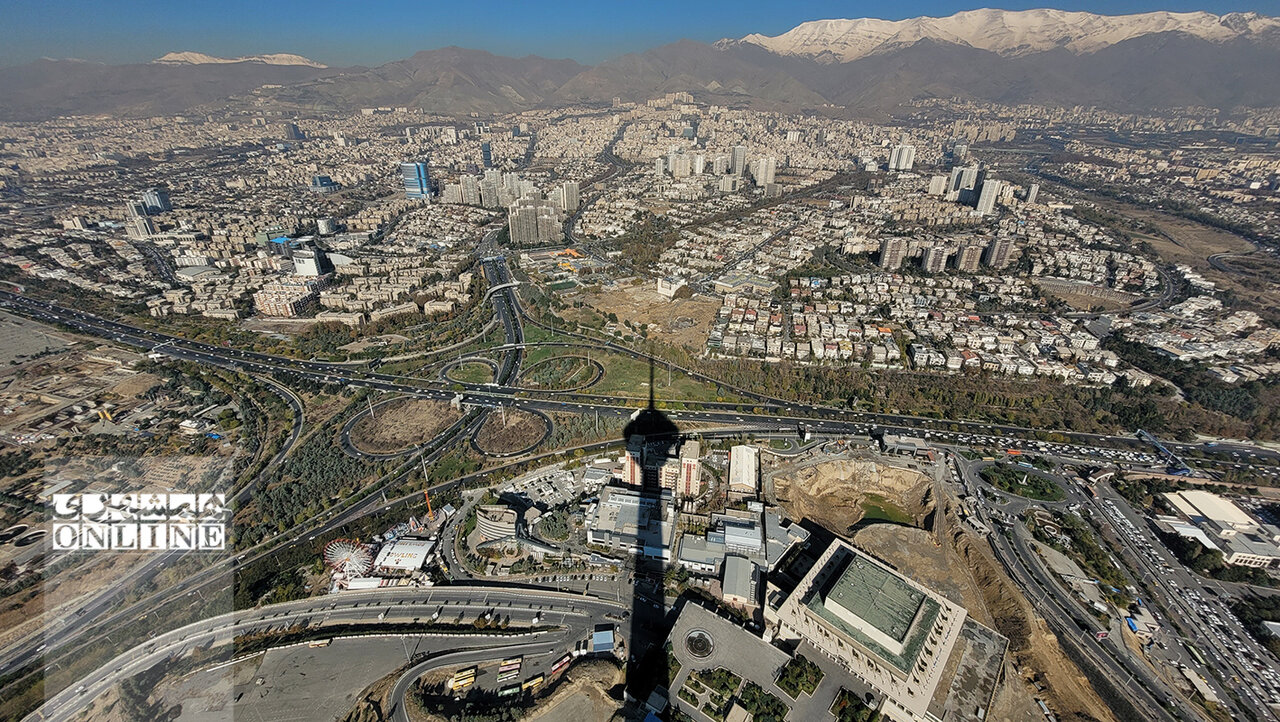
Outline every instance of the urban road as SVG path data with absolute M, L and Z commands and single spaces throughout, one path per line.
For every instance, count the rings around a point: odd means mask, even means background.
M 439 622 L 461 619 L 469 623 L 486 614 L 508 617 L 513 629 L 538 626 L 531 630 L 507 635 L 421 631 L 391 634 L 416 640 L 415 653 L 429 657 L 446 652 L 472 648 L 467 658 L 478 661 L 497 658 L 510 653 L 512 645 L 535 645 L 543 653 L 571 650 L 607 614 L 620 617 L 626 606 L 606 600 L 531 588 L 495 587 L 437 587 L 428 589 L 396 588 L 313 598 L 221 614 L 160 634 L 126 651 L 81 680 L 54 695 L 26 719 L 35 720 L 64 720 L 74 718 L 93 700 L 119 682 L 142 673 L 165 659 L 179 659 L 193 650 L 225 645 L 237 636 L 258 632 L 281 631 L 295 626 L 312 627 L 324 639 L 324 626 L 384 623 L 421 624 L 423 619 Z M 427 666 L 439 666 L 440 660 L 428 660 Z M 402 700 L 406 685 L 395 699 Z M 230 651 L 223 661 L 231 662 Z
M 636 406 L 596 395 L 537 392 L 515 386 L 524 348 L 540 345 L 524 343 L 520 308 L 509 272 L 501 258 L 493 255 L 482 262 L 490 286 L 504 286 L 489 296 L 498 321 L 503 325 L 507 343 L 499 348 L 505 354 L 494 384 L 464 384 L 460 393 L 455 383 L 432 382 L 360 370 L 341 364 L 299 360 L 196 342 L 0 290 L 0 306 L 43 322 L 62 324 L 75 330 L 180 359 L 250 373 L 288 376 L 323 383 L 347 385 L 412 396 L 445 400 L 460 396 L 463 404 L 484 409 L 510 405 L 537 411 L 570 411 L 616 415 L 635 412 Z M 889 433 L 930 435 L 940 442 L 960 443 L 962 436 L 974 443 L 1075 453 L 1114 463 L 1117 448 L 1130 455 L 1146 446 L 1131 437 L 1059 431 L 1069 443 L 1044 444 L 1034 429 L 969 421 L 946 421 L 905 415 L 858 412 L 835 407 L 795 403 L 748 392 L 763 413 L 745 412 L 740 404 L 688 401 L 683 404 L 701 409 L 668 412 L 674 421 L 739 424 L 760 432 L 788 432 L 841 435 Z M 1278 462 L 1280 453 L 1242 443 L 1222 444 L 1212 450 L 1220 458 L 1200 458 L 1195 463 L 1222 468 Z M 382 506 L 376 496 L 371 496 L 315 530 L 318 535 Z M 302 415 L 299 400 L 279 384 L 271 385 L 295 410 L 295 425 L 288 442 L 270 463 L 278 464 L 300 432 Z M 116 595 L 102 595 L 80 611 L 80 617 L 90 620 L 109 609 Z M 33 650 L 29 647 L 7 655 L 3 668 L 35 661 L 45 647 Z M 616 344 L 569 333 L 595 343 L 597 348 L 655 361 L 651 357 Z M 46 644 L 64 642 L 88 624 L 64 624 Z M 484 418 L 483 411 L 470 422 L 450 430 L 457 439 L 477 431 Z M 1206 451 L 1201 445 L 1165 443 L 1173 452 Z M 418 452 L 427 462 L 449 446 L 441 442 L 434 450 Z M 387 477 L 385 486 L 409 473 L 412 462 Z M 687 369 L 657 361 L 692 377 L 719 383 Z M 165 563 L 157 558 L 145 571 L 152 574 Z M 236 499 L 251 493 L 249 486 L 237 491 Z M 607 448 L 611 441 L 578 448 Z M 493 248 L 492 234 L 484 240 Z

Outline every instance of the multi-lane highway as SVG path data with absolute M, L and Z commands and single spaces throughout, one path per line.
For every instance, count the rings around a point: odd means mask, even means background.
M 934 442 L 989 447 L 1023 448 L 1108 463 L 1148 465 L 1155 461 L 1145 444 L 1135 438 L 1061 431 L 1062 443 L 1038 442 L 1042 430 L 968 421 L 947 421 L 897 414 L 870 414 L 829 406 L 795 403 L 740 389 L 734 391 L 755 400 L 760 412 L 745 412 L 738 404 L 686 402 L 686 410 L 666 412 L 675 423 L 722 424 L 768 433 L 797 432 L 838 435 L 876 435 L 886 433 L 929 436 Z M 493 384 L 463 384 L 462 402 L 477 411 L 406 460 L 397 471 L 384 477 L 361 502 L 297 531 L 296 543 L 309 533 L 315 536 L 383 506 L 375 491 L 390 488 L 418 465 L 416 454 L 426 454 L 428 462 L 457 440 L 467 438 L 482 424 L 489 408 L 514 405 L 534 411 L 627 414 L 635 410 L 634 402 L 581 393 L 536 391 L 516 386 L 525 349 L 535 345 L 524 341 L 523 324 L 526 319 L 504 260 L 494 253 L 492 233 L 485 237 L 489 254 L 482 263 L 488 285 L 495 290 L 488 296 L 497 321 L 504 329 L 503 355 Z M 456 383 L 381 374 L 341 364 L 299 360 L 191 341 L 0 290 L 0 306 L 41 321 L 63 324 L 76 330 L 184 360 L 259 374 L 354 386 L 404 395 L 445 400 L 455 397 Z M 1243 444 L 1210 448 L 1197 445 L 1169 443 L 1168 447 L 1180 454 L 1196 451 L 1217 456 L 1194 463 L 1222 468 L 1280 461 L 1280 453 Z M 606 340 L 560 331 L 590 348 L 648 359 L 647 355 Z M 65 624 L 55 644 L 65 643 L 109 607 L 109 600 L 85 610 L 84 621 Z M 32 660 L 39 653 L 28 645 L 22 650 L 10 649 L 5 661 L 17 665 Z M 302 411 L 296 397 L 280 386 L 296 415 L 291 439 L 296 439 L 301 426 Z M 210 580 L 232 572 L 229 564 L 207 576 Z M 715 382 L 689 369 L 674 368 L 694 378 Z M 194 587 L 184 582 L 171 591 L 181 593 Z M 122 619 L 130 607 L 103 621 Z M 609 442 L 581 447 L 607 447 Z
M 481 588 L 458 587 L 396 588 L 313 598 L 218 615 L 156 636 L 124 652 L 77 683 L 54 695 L 27 719 L 32 720 L 69 720 L 101 693 L 165 659 L 177 659 L 194 649 L 227 643 L 237 635 L 283 629 L 297 625 L 319 628 L 336 625 L 368 625 L 374 633 L 378 623 L 422 625 L 422 632 L 404 634 L 421 638 L 420 652 L 431 653 L 471 647 L 487 647 L 496 651 L 481 653 L 480 660 L 502 654 L 512 643 L 548 645 L 561 650 L 572 649 L 606 614 L 619 615 L 625 606 L 605 600 L 545 590 L 496 586 Z M 554 628 L 545 632 L 528 632 L 518 636 L 495 637 L 429 630 L 431 622 L 448 623 L 461 619 L 468 624 L 485 613 L 510 618 L 511 629 L 536 625 Z
M 995 490 L 976 474 L 986 462 L 970 462 L 956 452 L 952 457 L 969 489 L 982 489 L 988 498 L 1000 498 L 999 511 L 1009 519 L 1017 519 L 1027 508 L 1090 509 L 1095 523 L 1106 527 L 1123 545 L 1125 567 L 1151 592 L 1145 603 L 1176 613 L 1182 627 L 1201 649 L 1208 649 L 1215 663 L 1211 669 L 1199 664 L 1182 645 L 1176 629 L 1165 629 L 1160 644 L 1140 655 L 1125 644 L 1120 626 L 1100 624 L 1058 581 L 1033 550 L 1028 532 L 1019 523 L 1010 523 L 1008 534 L 993 534 L 988 538 L 999 560 L 1057 634 L 1061 643 L 1086 659 L 1107 683 L 1120 687 L 1128 699 L 1141 703 L 1136 712 L 1154 719 L 1169 719 L 1171 713 L 1182 719 L 1198 719 L 1197 706 L 1165 681 L 1150 664 L 1161 658 L 1173 673 L 1180 664 L 1200 671 L 1234 717 L 1243 716 L 1234 698 L 1225 691 L 1229 685 L 1254 720 L 1276 720 L 1269 702 L 1275 695 L 1264 691 L 1265 682 L 1253 666 L 1267 654 L 1236 625 L 1230 634 L 1220 620 L 1204 618 L 1229 613 L 1225 609 L 1209 612 L 1198 590 L 1213 584 L 1183 568 L 1153 535 L 1139 515 L 1110 487 L 1099 483 L 1096 498 L 1085 494 L 1072 482 L 1052 474 L 1067 496 L 1061 502 L 1036 502 Z M 980 502 L 974 510 L 992 529 L 999 526 Z M 1100 632 L 1110 633 L 1102 640 L 1096 639 Z

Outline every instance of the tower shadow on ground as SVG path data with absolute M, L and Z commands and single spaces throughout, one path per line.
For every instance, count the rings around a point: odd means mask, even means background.
M 654 690 L 668 685 L 668 659 L 664 646 L 668 628 L 665 606 L 664 574 L 674 552 L 669 542 L 677 519 L 664 516 L 665 501 L 659 478 L 659 467 L 663 460 L 673 456 L 680 442 L 680 430 L 670 418 L 655 406 L 654 362 L 651 357 L 649 364 L 649 403 L 623 429 L 627 455 L 624 482 L 629 481 L 629 471 L 634 459 L 639 462 L 639 484 L 629 486 L 639 492 L 638 517 L 640 542 L 632 552 L 632 605 L 626 653 L 627 657 L 626 689 L 632 698 L 643 704 Z

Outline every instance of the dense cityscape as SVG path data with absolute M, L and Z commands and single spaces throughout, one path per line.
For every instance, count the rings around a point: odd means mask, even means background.
M 1070 104 L 920 92 L 886 110 L 832 102 L 783 103 L 759 89 L 664 84 L 605 97 L 475 109 L 434 99 L 323 108 L 306 94 L 372 71 L 333 69 L 295 54 L 226 58 L 171 52 L 154 73 L 244 69 L 305 73 L 171 110 L 2 111 L 0 116 L 0 680 L 0 720 L 634 720 L 638 721 L 1277 720 L 1280 702 L 1280 97 L 1249 95 L 1235 104 Z M 1103 22 L 1117 46 L 1157 33 L 1272 47 L 1280 21 L 1253 13 L 1050 17 L 1031 11 L 1000 16 L 1025 44 L 1006 47 L 976 30 L 965 43 L 1011 63 L 1026 53 L 1106 53 L 1080 44 Z M 713 52 L 839 65 L 890 55 L 857 44 L 953 18 L 873 21 L 716 42 Z

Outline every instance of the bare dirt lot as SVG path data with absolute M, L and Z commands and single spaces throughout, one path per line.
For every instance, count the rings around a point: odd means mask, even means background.
M 621 706 L 620 702 L 607 696 L 606 691 L 624 682 L 625 674 L 621 669 L 606 662 L 590 661 L 572 667 L 553 693 L 540 703 L 527 719 L 531 722 L 550 722 L 564 720 L 609 720 Z
M 995 706 L 988 718 L 995 719 L 1026 718 L 1022 715 L 1002 714 L 1002 706 L 1011 711 L 1024 709 L 1026 692 L 1033 683 L 1043 688 L 1038 692 L 1061 720 L 1116 720 L 1115 716 L 1074 664 L 1066 657 L 1056 638 L 1034 611 L 1030 604 L 1004 573 L 984 543 L 959 530 L 950 541 L 963 566 L 969 569 L 982 595 L 994 628 L 1010 640 L 1008 652 L 1012 675 L 1026 683 L 1020 695 L 1004 689 L 997 692 Z
M 652 337 L 663 342 L 695 348 L 701 347 L 720 306 L 715 300 L 704 298 L 694 298 L 671 301 L 658 294 L 653 283 L 611 291 L 587 295 L 585 301 L 603 314 L 615 313 L 620 321 L 630 321 L 634 324 L 650 324 L 649 332 Z
M 507 454 L 527 448 L 538 442 L 545 433 L 546 423 L 540 416 L 517 409 L 508 409 L 505 413 L 505 421 L 502 413 L 492 412 L 476 436 L 476 444 L 484 451 L 494 454 Z
M 388 453 L 401 450 L 427 441 L 460 418 L 460 413 L 445 402 L 413 399 L 404 399 L 375 407 L 376 418 L 365 415 L 352 427 L 350 436 L 353 445 L 364 451 L 376 453 Z
M 773 489 L 779 503 L 793 519 L 809 519 L 840 534 L 847 534 L 870 513 L 883 519 L 894 519 L 903 523 L 920 525 L 933 509 L 929 478 L 914 470 L 878 464 L 869 460 L 833 459 L 801 461 L 779 466 L 772 476 Z
M 141 373 L 122 380 L 108 388 L 108 392 L 116 394 L 122 398 L 132 399 L 143 395 L 162 381 L 159 377 L 149 373 Z
M 1245 239 L 1230 232 L 1161 212 L 1099 199 L 1101 204 L 1120 214 L 1146 222 L 1160 229 L 1164 234 L 1139 235 L 1140 239 L 1149 242 L 1164 260 L 1177 264 L 1185 264 L 1217 284 L 1221 288 L 1235 292 L 1240 299 L 1263 309 L 1280 308 L 1280 290 L 1272 277 L 1268 283 L 1250 275 L 1248 261 L 1230 263 L 1247 271 L 1243 273 L 1225 272 L 1214 268 L 1207 259 L 1212 255 L 1225 253 L 1246 255 L 1255 251 L 1254 246 Z

